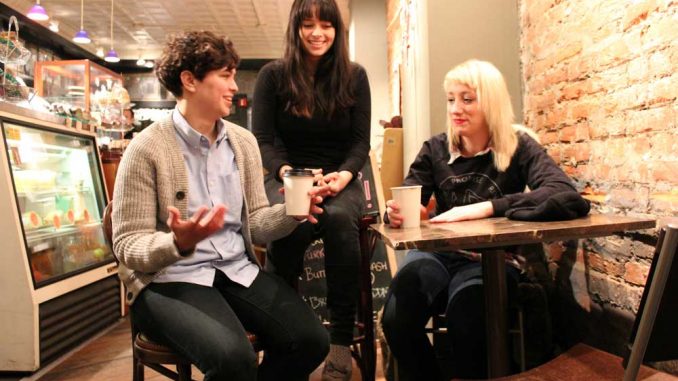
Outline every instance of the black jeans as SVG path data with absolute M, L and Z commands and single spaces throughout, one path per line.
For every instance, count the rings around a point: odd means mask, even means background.
M 212 288 L 183 282 L 163 283 L 152 283 L 143 290 L 131 308 L 133 319 L 138 328 L 152 339 L 172 348 L 190 360 L 204 373 L 206 381 L 227 380 L 306 380 L 308 376 L 324 359 L 329 349 L 328 335 L 313 312 L 291 288 L 276 276 L 260 271 L 251 286 L 246 288 L 230 280 L 218 270 Z M 256 334 L 264 347 L 264 357 L 260 367 L 256 366 L 256 355 L 246 335 L 246 330 Z
M 386 299 L 382 321 L 383 330 L 390 348 L 398 363 L 398 370 L 401 381 L 414 380 L 448 380 L 450 375 L 444 375 L 437 362 L 434 351 L 425 332 L 425 326 L 431 316 L 445 311 L 453 378 L 486 378 L 486 339 L 481 264 L 452 253 L 434 253 L 411 250 L 391 283 Z M 519 276 L 519 271 L 507 265 L 507 281 L 509 298 L 514 295 Z
M 330 317 L 330 343 L 347 346 L 352 343 L 359 283 L 360 244 L 359 239 L 359 222 L 364 210 L 364 194 L 359 181 L 354 180 L 349 183 L 344 190 L 334 197 L 327 197 L 321 206 L 325 211 L 318 216 L 319 223 L 315 225 L 307 222 L 300 225 L 287 237 L 273 242 L 268 246 L 266 268 L 278 274 L 290 284 L 295 285 L 303 269 L 303 256 L 309 244 L 318 238 L 323 238 L 325 258 L 325 270 L 327 286 L 327 305 Z M 265 185 L 270 204 L 282 203 L 284 199 L 278 190 L 283 185 L 271 175 L 267 175 Z

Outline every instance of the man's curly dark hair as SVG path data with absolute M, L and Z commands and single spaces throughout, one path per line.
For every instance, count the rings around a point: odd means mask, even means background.
M 181 97 L 183 93 L 180 74 L 186 70 L 192 73 L 196 79 L 201 80 L 211 71 L 226 68 L 230 70 L 236 68 L 239 63 L 240 59 L 231 42 L 228 38 L 217 35 L 209 31 L 191 31 L 171 36 L 168 41 L 159 60 L 156 62 L 155 73 L 161 84 L 176 97 Z

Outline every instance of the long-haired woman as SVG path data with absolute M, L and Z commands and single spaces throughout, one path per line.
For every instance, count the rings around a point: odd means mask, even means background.
M 558 192 L 576 192 L 573 183 L 524 127 L 512 125 L 514 116 L 509 95 L 503 76 L 495 66 L 486 61 L 470 60 L 455 67 L 447 73 L 443 84 L 447 99 L 448 131 L 426 141 L 410 168 L 404 185 L 422 185 L 421 204 L 427 205 L 431 195 L 435 194 L 437 215 L 430 222 L 451 222 L 504 216 L 509 208 L 536 206 Z M 486 355 L 481 266 L 479 260 L 482 250 L 439 251 L 431 252 L 412 250 L 407 255 L 390 285 L 385 304 L 382 322 L 385 335 L 398 364 L 401 380 L 441 380 L 451 378 L 485 378 Z M 445 311 L 453 375 L 443 375 L 425 331 L 425 325 L 432 315 Z M 507 277 L 509 297 L 514 293 L 522 266 L 507 252 Z M 387 202 L 388 219 L 391 227 L 399 227 L 403 220 L 398 204 L 391 200 Z M 523 192 L 528 185 L 532 192 Z
M 283 173 L 292 168 L 310 168 L 322 170 L 322 176 L 317 176 L 318 180 L 330 186 L 331 196 L 325 199 L 318 225 L 302 224 L 289 236 L 269 246 L 267 266 L 289 282 L 294 283 L 302 271 L 303 255 L 309 244 L 320 236 L 324 242 L 326 279 L 328 292 L 327 304 L 330 315 L 331 348 L 323 374 L 324 380 L 349 379 L 351 372 L 351 359 L 348 347 L 351 343 L 358 291 L 359 239 L 359 222 L 364 206 L 364 196 L 359 182 L 355 180 L 368 155 L 370 131 L 370 91 L 366 72 L 362 67 L 349 61 L 347 45 L 347 33 L 335 0 L 295 0 L 291 8 L 284 57 L 268 64 L 260 71 L 255 88 L 253 108 L 253 131 L 259 143 L 265 168 L 269 171 L 266 179 L 267 193 L 271 203 L 282 202 L 279 192 Z

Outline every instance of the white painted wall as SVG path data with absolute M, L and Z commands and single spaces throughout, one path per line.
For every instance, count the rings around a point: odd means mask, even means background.
M 375 149 L 380 148 L 383 138 L 383 128 L 379 123 L 379 119 L 390 120 L 389 107 L 387 56 L 386 19 L 386 4 L 384 0 L 354 0 L 350 2 L 349 45 L 351 60 L 360 64 L 366 69 L 370 83 L 372 104 L 371 133 L 371 146 Z
M 446 131 L 446 99 L 442 85 L 445 74 L 454 66 L 468 59 L 475 58 L 492 62 L 504 74 L 512 101 L 517 122 L 523 123 L 519 47 L 519 21 L 517 0 L 492 0 L 458 1 L 428 0 L 427 24 L 428 28 L 427 41 L 429 53 L 430 109 L 431 133 L 435 134 Z

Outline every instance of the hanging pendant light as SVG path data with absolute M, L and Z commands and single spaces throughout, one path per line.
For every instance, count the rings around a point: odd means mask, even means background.
M 44 8 L 40 5 L 40 0 L 36 0 L 36 4 L 33 5 L 27 14 L 27 18 L 37 21 L 45 21 L 49 19 L 49 17 L 46 12 Z
M 111 18 L 110 23 L 111 43 L 111 47 L 104 58 L 106 62 L 116 63 L 120 61 L 120 59 L 113 46 L 114 46 L 113 24 L 114 16 L 113 12 L 114 10 L 114 0 L 111 0 Z
M 84 28 L 84 23 L 83 25 L 84 17 L 84 0 L 81 0 L 81 17 L 80 29 L 76 34 L 73 39 L 74 42 L 81 44 L 88 44 L 92 41 L 91 40 L 87 32 Z

